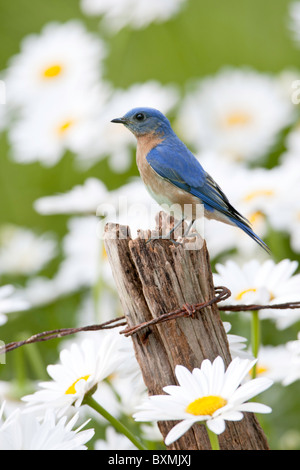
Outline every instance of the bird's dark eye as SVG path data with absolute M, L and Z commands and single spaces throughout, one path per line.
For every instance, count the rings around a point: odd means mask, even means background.
M 145 115 L 142 113 L 137 113 L 135 116 L 135 118 L 139 121 L 143 121 L 145 119 Z

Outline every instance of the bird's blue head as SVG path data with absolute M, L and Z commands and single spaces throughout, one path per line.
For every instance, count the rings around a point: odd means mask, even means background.
M 149 133 L 153 134 L 164 135 L 168 133 L 172 132 L 171 126 L 169 120 L 159 111 L 153 108 L 145 108 L 139 107 L 133 109 L 126 113 L 123 117 L 114 119 L 111 122 L 124 124 L 136 137 L 149 134 Z

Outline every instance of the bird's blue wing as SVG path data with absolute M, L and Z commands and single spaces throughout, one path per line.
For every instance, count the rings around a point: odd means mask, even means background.
M 213 179 L 203 168 L 196 158 L 177 137 L 176 139 L 168 139 L 168 142 L 164 141 L 150 151 L 146 157 L 147 161 L 155 172 L 160 176 L 179 188 L 184 190 L 196 197 L 203 203 L 206 210 L 211 212 L 216 211 L 225 215 L 228 219 L 239 227 L 261 246 L 265 250 L 269 253 L 269 248 L 253 231 L 248 220 L 239 213 L 230 203 L 228 199 L 221 189 Z
M 151 167 L 158 175 L 167 180 L 174 185 L 182 189 L 199 198 L 204 205 L 206 210 L 211 211 L 216 210 L 228 216 L 232 215 L 230 211 L 232 207 L 227 198 L 220 188 L 205 170 L 194 156 L 181 141 L 176 139 L 176 141 L 167 143 L 165 141 L 157 146 L 149 152 L 146 158 Z

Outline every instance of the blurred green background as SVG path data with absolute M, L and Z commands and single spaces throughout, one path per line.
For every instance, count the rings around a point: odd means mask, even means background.
M 189 0 L 184 7 L 182 12 L 166 23 L 152 24 L 144 30 L 134 30 L 126 27 L 116 35 L 105 37 L 104 31 L 100 31 L 109 46 L 109 53 L 106 62 L 105 77 L 117 87 L 127 87 L 133 83 L 156 79 L 163 83 L 174 83 L 184 86 L 188 80 L 215 73 L 224 65 L 240 66 L 249 65 L 257 70 L 276 73 L 288 68 L 296 68 L 300 62 L 299 52 L 293 44 L 288 31 L 288 0 L 266 0 L 262 2 L 255 0 L 228 0 L 224 3 L 220 0 L 203 1 L 199 0 Z M 129 173 L 118 175 L 110 173 L 105 161 L 101 162 L 85 173 L 75 170 L 71 156 L 66 154 L 59 164 L 52 168 L 46 169 L 37 163 L 26 165 L 18 165 L 9 160 L 6 138 L 4 134 L 0 141 L 1 166 L 0 173 L 0 196 L 2 203 L 0 207 L 0 220 L 33 227 L 37 226 L 43 230 L 53 227 L 61 233 L 60 222 L 48 217 L 41 217 L 32 209 L 32 202 L 38 197 L 70 189 L 74 184 L 83 182 L 90 175 L 100 176 L 110 189 L 117 187 L 137 172 L 134 164 Z M 44 25 L 50 21 L 65 21 L 76 18 L 82 19 L 91 32 L 99 32 L 99 18 L 83 16 L 77 0 L 59 1 L 33 0 L 29 3 L 19 0 L 13 2 L 2 0 L 0 7 L 0 29 L 1 33 L 0 70 L 5 69 L 11 56 L 19 52 L 21 39 L 31 33 L 39 33 Z
M 288 30 L 288 0 L 189 0 L 180 14 L 163 24 L 152 24 L 144 30 L 134 30 L 126 27 L 114 35 L 105 35 L 105 31 L 100 31 L 109 48 L 104 75 L 115 87 L 127 87 L 133 83 L 156 79 L 163 83 L 175 83 L 182 88 L 191 79 L 215 73 L 224 65 L 242 66 L 248 65 L 257 70 L 276 73 L 286 69 L 297 69 L 300 64 L 300 52 L 294 45 Z M 130 176 L 138 174 L 133 160 L 132 167 L 124 174 L 112 173 L 106 161 L 101 161 L 87 171 L 76 170 L 73 159 L 69 153 L 54 167 L 46 168 L 37 163 L 22 165 L 13 162 L 9 157 L 9 150 L 5 133 L 0 136 L 0 222 L 28 227 L 39 232 L 54 231 L 60 236 L 65 235 L 67 216 L 41 216 L 34 211 L 33 202 L 39 197 L 69 190 L 76 184 L 82 183 L 90 176 L 100 177 L 110 190 L 124 184 Z M 32 0 L 28 2 L 21 0 L 0 0 L 0 70 L 5 69 L 11 56 L 18 53 L 21 40 L 30 33 L 39 33 L 46 23 L 56 20 L 60 22 L 78 18 L 83 20 L 86 27 L 93 32 L 99 33 L 99 18 L 83 16 L 77 0 Z M 8 323 L 1 327 L 1 339 L 8 342 L 48 329 L 73 326 L 80 294 L 78 293 L 49 306 L 21 314 L 10 315 Z M 300 392 L 299 381 L 287 390 L 275 385 L 270 399 L 267 403 L 274 408 L 272 415 L 260 419 L 264 425 L 272 448 L 280 448 L 282 435 L 288 431 L 292 433 L 299 430 L 300 403 L 298 399 Z M 24 351 L 16 351 L 7 355 L 7 366 L 0 369 L 0 379 L 25 381 L 26 376 L 35 378 L 36 374 Z M 41 361 L 40 369 L 57 359 L 57 340 L 25 348 L 39 350 Z M 280 336 L 271 323 L 264 333 L 267 342 Z M 59 262 L 59 258 L 51 262 L 43 274 L 50 275 L 55 272 Z M 280 332 L 281 343 L 290 339 L 290 332 Z M 296 447 L 299 446 L 299 436 L 296 432 Z M 10 279 L 2 279 L 3 284 Z
M 125 28 L 115 35 L 106 38 L 103 30 L 100 35 L 108 41 L 109 51 L 106 66 L 105 77 L 117 87 L 127 87 L 133 83 L 156 79 L 163 83 L 175 83 L 183 86 L 190 79 L 216 73 L 223 65 L 241 66 L 249 65 L 257 70 L 276 73 L 288 68 L 296 68 L 300 61 L 299 52 L 293 44 L 288 31 L 288 0 L 267 0 L 263 2 L 246 0 L 209 1 L 189 0 L 184 7 L 182 12 L 171 20 L 162 24 L 152 24 L 144 30 L 136 30 Z M 98 164 L 87 172 L 75 171 L 71 155 L 66 155 L 58 165 L 49 169 L 43 168 L 40 164 L 18 165 L 9 160 L 5 134 L 0 141 L 1 164 L 0 179 L 0 196 L 2 203 L 0 207 L 0 220 L 33 227 L 38 226 L 43 230 L 53 227 L 60 232 L 59 221 L 36 214 L 32 207 L 32 202 L 38 197 L 70 189 L 74 184 L 83 182 L 90 175 L 98 176 L 112 189 L 125 182 L 130 174 L 137 174 L 135 166 L 125 175 L 110 174 L 109 169 L 105 161 Z M 2 0 L 0 7 L 0 29 L 1 33 L 0 70 L 5 69 L 11 56 L 19 52 L 22 38 L 31 33 L 39 33 L 44 25 L 50 21 L 65 21 L 76 18 L 82 19 L 91 32 L 99 32 L 99 18 L 83 16 L 80 9 L 78 0 L 67 0 L 69 2 L 33 0 L 29 3 L 19 0 L 13 2 Z

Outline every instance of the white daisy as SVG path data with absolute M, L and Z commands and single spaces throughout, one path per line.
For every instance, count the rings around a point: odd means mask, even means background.
M 39 236 L 30 230 L 25 228 L 9 225 L 2 228 L 0 232 L 0 274 L 19 275 L 31 275 L 36 273 L 42 269 L 56 254 L 56 243 L 52 235 L 46 234 Z
M 112 3 L 111 0 L 81 0 L 81 6 L 84 13 L 88 15 L 104 15 L 103 22 L 108 29 L 115 32 L 127 25 L 137 29 L 146 27 L 153 22 L 162 22 L 166 21 L 177 14 L 186 0 L 165 0 L 162 2 L 159 0 L 153 0 L 150 2 L 147 0 L 114 0 Z
M 18 396 L 19 394 L 18 386 L 16 382 L 12 380 L 8 381 L 9 380 L 0 380 L 0 403 L 5 403 L 5 416 L 9 415 L 18 408 L 21 409 L 25 406 L 20 400 Z M 0 364 L 6 364 L 4 354 L 0 354 Z M 1 426 L 1 417 L 0 419 L 0 428 Z M 0 348 L 2 345 L 0 343 Z M 1 416 L 1 411 L 0 414 Z
M 26 310 L 30 308 L 30 303 L 25 300 L 15 295 L 16 289 L 11 285 L 0 286 L 0 325 L 4 324 L 7 320 L 6 314 L 13 312 L 17 312 Z
M 300 379 L 300 332 L 298 332 L 297 339 L 298 340 L 290 341 L 286 344 L 286 349 L 288 353 L 290 356 L 290 362 L 288 372 L 285 377 L 283 381 L 283 385 L 289 385 L 294 382 Z
M 100 204 L 97 209 L 97 215 L 107 214 L 105 218 L 102 222 L 103 227 L 106 222 L 117 222 L 122 225 L 127 225 L 130 227 L 131 237 L 136 238 L 139 229 L 143 230 L 154 229 L 156 224 L 155 219 L 156 215 L 161 211 L 161 207 L 152 199 L 145 187 L 140 178 L 138 179 L 134 179 L 116 190 L 110 192 L 107 199 L 104 204 Z M 111 213 L 109 210 L 111 207 Z
M 38 277 L 29 278 L 24 286 L 16 289 L 17 296 L 23 298 L 34 308 L 53 303 L 58 299 L 70 293 L 69 284 L 67 281 L 63 284 L 61 284 L 61 280 L 54 277 L 50 280 L 48 277 L 40 276 L 36 276 Z
M 6 86 L 5 81 L 1 79 L 2 77 L 2 73 L 0 73 L 0 115 L 2 118 L 3 109 L 4 111 L 4 106 L 2 106 L 6 104 Z
M 293 181 L 295 178 L 291 168 L 279 166 L 272 169 L 258 168 L 252 169 L 231 167 L 229 166 L 226 174 L 229 178 L 230 171 L 234 171 L 236 178 L 236 184 L 229 189 L 229 183 L 225 180 L 226 176 L 221 178 L 224 183 L 224 192 L 229 191 L 232 195 L 233 203 L 238 206 L 239 210 L 250 222 L 254 229 L 259 228 L 259 221 L 262 229 L 264 224 L 265 230 L 268 222 L 276 211 L 278 219 L 281 216 L 276 208 L 284 203 Z
M 44 305 L 52 302 L 61 297 L 77 291 L 83 288 L 94 286 L 101 277 L 112 285 L 111 281 L 112 277 L 110 268 L 104 248 L 103 239 L 102 226 L 99 221 L 95 216 L 84 216 L 82 217 L 74 217 L 68 220 L 68 231 L 62 242 L 62 250 L 63 258 L 56 273 L 51 279 L 44 277 L 37 277 L 29 280 L 24 288 L 19 289 L 19 295 L 22 296 L 35 306 Z
M 117 333 L 118 338 L 115 347 L 118 351 L 122 359 L 116 367 L 112 374 L 111 373 L 94 394 L 95 400 L 115 417 L 127 416 L 131 416 L 135 410 L 137 405 L 141 404 L 142 400 L 147 396 L 147 390 L 142 375 L 141 370 L 134 352 L 133 343 L 131 338 L 127 338 L 123 335 Z
M 60 363 L 55 365 L 48 365 L 47 371 L 53 381 L 40 383 L 40 390 L 31 395 L 21 398 L 33 407 L 39 409 L 44 409 L 48 407 L 59 409 L 59 415 L 62 415 L 69 406 L 73 405 L 79 408 L 87 393 L 94 393 L 100 382 L 114 372 L 123 359 L 118 348 L 119 344 L 118 331 L 111 331 L 107 332 L 100 332 L 95 335 L 91 335 L 80 344 L 72 343 L 68 349 L 63 349 L 60 353 Z
M 298 150 L 294 149 L 292 152 L 288 152 L 282 155 L 281 160 L 281 164 L 278 168 L 279 173 L 281 169 L 283 181 L 281 187 L 286 189 L 282 193 L 281 198 L 276 199 L 276 204 L 273 209 L 269 214 L 269 220 L 274 229 L 290 234 L 290 242 L 292 250 L 298 253 L 300 252 L 300 203 L 298 195 L 299 190 L 300 178 L 299 146 Z
M 285 212 L 291 190 L 297 183 L 298 176 L 292 168 L 286 165 L 281 165 L 269 170 L 261 168 L 257 168 L 249 172 L 248 181 L 244 181 L 244 188 L 240 193 L 238 204 L 241 212 L 246 216 L 253 226 L 254 231 L 257 230 L 263 237 L 268 229 L 268 223 L 276 230 L 281 222 L 285 217 Z M 241 187 L 243 183 L 241 180 Z
M 42 164 L 49 166 L 56 164 L 68 150 L 85 158 L 95 120 L 105 99 L 106 93 L 105 87 L 92 87 L 88 90 L 76 89 L 53 94 L 49 93 L 42 99 L 34 101 L 23 109 L 16 121 L 9 129 L 9 136 L 12 158 L 21 163 L 28 163 L 39 160 Z
M 105 55 L 105 47 L 103 42 L 96 36 L 88 32 L 80 21 L 70 21 L 64 24 L 54 23 L 48 23 L 39 35 L 33 34 L 24 38 L 21 44 L 21 52 L 10 60 L 5 78 L 9 104 L 18 105 L 30 104 L 39 100 L 49 93 L 55 93 L 62 90 L 66 93 L 73 90 L 90 87 L 96 83 L 99 79 L 102 64 L 101 62 Z
M 63 90 L 54 94 L 49 92 L 42 100 L 34 101 L 23 109 L 13 126 L 9 129 L 12 157 L 19 162 L 26 163 L 37 160 L 46 165 L 52 165 L 58 162 L 68 149 L 75 154 L 79 166 L 83 169 L 108 156 L 110 166 L 117 172 L 125 171 L 130 164 L 133 153 L 134 139 L 125 129 L 117 129 L 111 122 L 114 116 L 123 114 L 128 108 L 140 105 L 147 105 L 159 108 L 164 112 L 168 112 L 177 101 L 178 95 L 173 86 L 163 86 L 153 81 L 141 85 L 136 84 L 127 90 L 118 90 L 113 93 L 108 84 L 101 82 L 99 86 Z
M 286 313 L 282 315 L 278 315 L 275 320 L 276 320 L 276 327 L 280 330 L 286 329 L 287 328 L 296 323 L 300 320 L 300 308 L 295 308 L 297 309 L 289 309 L 291 310 L 284 312 Z
M 2 73 L 0 76 L 0 132 L 6 127 L 8 116 L 6 102 L 6 85 L 4 81 L 5 80 L 1 80 L 2 76 Z
M 63 283 L 65 287 L 65 291 L 69 291 L 76 290 L 85 286 L 93 286 L 99 278 L 101 267 L 101 262 L 104 255 L 103 248 L 103 243 L 98 232 L 99 226 L 99 222 L 97 218 L 93 216 L 86 216 L 84 217 L 74 217 L 68 220 L 68 231 L 63 240 L 63 252 L 64 258 L 55 277 L 56 279 Z
M 162 435 L 156 422 L 152 422 L 154 423 L 146 424 L 142 424 L 140 430 L 141 428 L 142 436 L 144 441 L 161 442 L 163 441 Z
M 77 185 L 69 191 L 63 194 L 59 194 L 51 196 L 42 197 L 35 201 L 34 206 L 35 210 L 42 215 L 61 214 L 96 214 L 96 212 L 98 205 L 107 199 L 108 191 L 103 182 L 96 178 L 89 178 L 81 185 Z
M 276 78 L 249 70 L 231 69 L 225 69 L 215 76 L 206 78 L 196 85 L 195 90 L 187 93 L 182 105 L 177 124 L 178 130 L 184 138 L 198 149 L 208 149 L 218 151 L 226 158 L 235 161 L 252 161 L 265 156 L 275 142 L 279 132 L 290 123 L 293 117 L 293 105 L 286 95 L 280 83 Z
M 142 375 L 138 364 L 136 360 L 136 366 L 134 370 L 125 369 L 121 374 L 120 370 L 119 370 L 109 378 L 109 382 L 112 388 L 116 393 L 119 401 L 118 406 L 119 411 L 120 415 L 124 415 L 131 416 L 135 411 L 137 406 L 139 406 L 148 395 L 146 387 L 142 377 Z M 102 397 L 99 397 L 99 403 L 102 403 Z M 128 370 L 128 375 L 125 374 Z M 126 361 L 122 364 L 125 365 Z
M 68 231 L 63 240 L 63 254 L 64 258 L 61 263 L 57 272 L 51 281 L 58 286 L 58 292 L 62 295 L 79 290 L 84 287 L 89 287 L 94 286 L 99 279 L 103 271 L 102 264 L 103 260 L 107 264 L 106 256 L 103 247 L 103 242 L 98 231 L 99 229 L 99 222 L 95 216 L 86 216 L 84 217 L 74 217 L 68 220 Z
M 216 264 L 216 269 L 217 273 L 213 275 L 215 285 L 223 285 L 229 288 L 232 295 L 222 304 L 249 304 L 268 305 L 299 301 L 300 283 L 300 274 L 293 274 L 297 269 L 298 265 L 297 261 L 292 261 L 288 259 L 283 260 L 277 264 L 270 259 L 261 263 L 257 260 L 252 260 L 241 266 L 230 260 L 223 264 Z M 288 309 L 280 310 L 270 309 L 260 310 L 260 318 L 269 318 L 274 319 L 288 317 L 292 311 Z
M 170 444 L 179 438 L 196 422 L 205 422 L 209 429 L 216 434 L 221 434 L 225 429 L 225 420 L 236 421 L 243 419 L 243 412 L 250 412 L 269 413 L 272 409 L 260 403 L 248 402 L 248 400 L 270 387 L 272 383 L 271 379 L 263 378 L 255 379 L 240 385 L 255 362 L 245 359 L 235 358 L 229 365 L 226 371 L 223 360 L 219 355 L 212 363 L 208 360 L 203 361 L 200 369 L 196 368 L 191 372 L 183 366 L 176 366 L 175 372 L 179 385 L 170 385 L 163 388 L 166 395 L 150 396 L 144 404 L 138 410 L 133 417 L 138 421 L 181 420 L 178 424 L 174 426 L 165 439 L 166 446 Z
M 287 378 L 293 371 L 293 360 L 292 355 L 288 348 L 288 343 L 284 345 L 272 346 L 261 346 L 259 350 L 257 363 L 256 366 L 256 373 L 257 377 L 267 377 L 275 382 L 280 383 L 285 383 Z
M 0 412 L 0 450 L 87 450 L 85 444 L 94 436 L 94 429 L 82 430 L 86 423 L 74 430 L 73 429 L 79 417 L 78 413 L 73 416 L 67 423 L 67 416 L 57 419 L 53 409 L 47 409 L 42 420 L 38 419 L 34 413 L 24 413 L 17 409 L 1 424 L 1 409 Z M 4 408 L 2 405 L 2 413 Z
M 43 197 L 35 201 L 34 206 L 38 213 L 45 215 L 54 214 L 95 214 L 101 218 L 104 218 L 99 224 L 97 232 L 99 238 L 103 239 L 104 227 L 107 222 L 115 222 L 130 226 L 132 237 L 136 236 L 138 229 L 146 229 L 155 225 L 155 215 L 161 210 L 159 205 L 151 198 L 140 179 L 133 179 L 128 183 L 113 191 L 108 191 L 103 183 L 95 178 L 90 178 L 85 181 L 83 185 L 77 185 L 69 191 L 67 193 Z M 80 218 L 72 220 L 77 220 L 79 225 Z M 71 222 L 70 227 L 76 224 Z
M 247 347 L 246 346 L 247 339 L 241 336 L 237 335 L 229 334 L 229 332 L 231 329 L 231 324 L 228 322 L 223 322 L 223 325 L 227 335 L 227 341 L 228 339 L 230 353 L 232 358 L 239 357 L 242 359 L 249 359 L 254 360 L 253 355 L 248 352 L 243 350 Z

